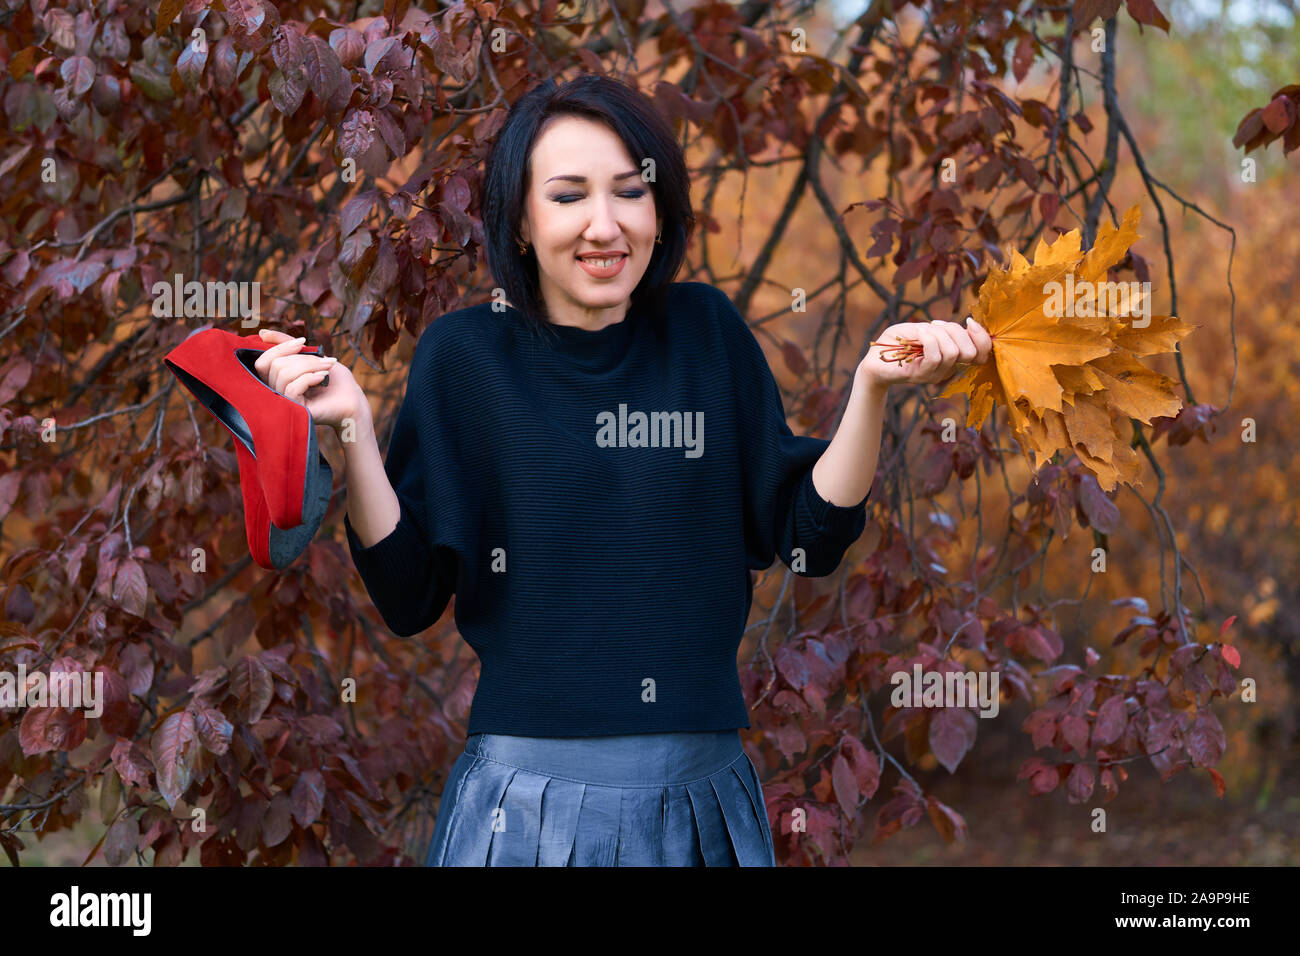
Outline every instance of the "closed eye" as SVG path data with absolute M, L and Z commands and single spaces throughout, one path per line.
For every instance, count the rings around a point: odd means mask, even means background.
M 633 199 L 642 198 L 645 194 L 645 190 L 631 190 L 618 194 L 624 198 Z M 580 199 L 585 198 L 578 194 L 563 194 L 559 196 L 553 197 L 553 201 L 562 204 L 568 204 L 563 200 L 576 199 Z

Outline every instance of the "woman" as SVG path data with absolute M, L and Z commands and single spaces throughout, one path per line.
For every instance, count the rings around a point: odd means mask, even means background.
M 865 502 L 874 475 L 885 394 L 890 381 L 939 381 L 960 361 L 985 361 L 990 343 L 982 329 L 943 323 L 891 327 L 925 343 L 925 358 L 904 369 L 869 354 L 857 370 L 850 401 L 833 442 L 791 434 L 771 371 L 753 334 L 724 294 L 702 282 L 674 283 L 693 227 L 686 162 L 670 128 L 643 95 L 612 79 L 587 74 L 561 87 L 546 81 L 515 103 L 487 161 L 482 207 L 490 264 L 500 287 L 492 301 L 445 314 L 421 334 L 385 461 L 380 459 L 369 404 L 345 368 L 297 353 L 302 343 L 277 333 L 256 366 L 274 388 L 307 406 L 315 421 L 346 430 L 347 536 L 354 561 L 375 605 L 395 634 L 416 635 L 437 621 L 454 592 L 456 625 L 481 662 L 464 751 L 449 774 L 426 859 L 428 865 L 774 865 L 773 841 L 757 775 L 737 732 L 750 726 L 735 661 L 752 599 L 752 574 L 780 557 L 796 574 L 829 575 L 865 526 Z

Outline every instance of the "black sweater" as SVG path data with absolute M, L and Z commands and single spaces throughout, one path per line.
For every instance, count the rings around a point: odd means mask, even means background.
M 415 635 L 438 621 L 454 591 L 455 625 L 481 661 L 467 731 L 543 737 L 731 729 L 750 726 L 737 671 L 737 651 L 752 603 L 753 571 L 769 568 L 775 557 L 805 576 L 828 576 L 865 527 L 865 502 L 836 507 L 817 494 L 810 472 L 829 441 L 791 434 L 777 385 L 758 342 L 726 294 L 706 283 L 682 282 L 669 286 L 662 310 L 634 303 L 623 321 L 593 332 L 570 326 L 547 326 L 557 339 L 532 335 L 515 309 L 486 303 L 447 313 L 428 326 L 417 345 L 384 465 L 401 505 L 400 522 L 387 537 L 365 549 L 345 518 L 350 553 L 369 594 L 388 627 L 399 636 Z

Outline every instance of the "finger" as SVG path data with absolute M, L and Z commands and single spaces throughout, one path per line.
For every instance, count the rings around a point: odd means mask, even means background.
M 269 377 L 269 373 L 276 359 L 282 356 L 297 353 L 305 343 L 305 336 L 295 338 L 288 338 L 265 350 L 254 362 L 254 368 L 265 377 Z
M 976 358 L 977 348 L 969 333 L 959 324 L 949 321 L 940 322 L 940 330 L 948 335 L 958 351 L 957 362 L 970 363 Z
M 329 370 L 318 370 L 300 375 L 287 385 L 284 393 L 286 397 L 301 403 L 303 396 L 308 389 L 320 383 L 327 374 Z
M 295 338 L 284 332 L 272 329 L 260 329 L 258 334 L 264 342 L 270 343 L 274 346 L 278 346 L 288 342 L 295 341 Z M 259 362 L 272 349 L 266 349 L 258 359 Z M 264 367 L 269 368 L 270 358 L 268 358 Z M 281 353 L 272 353 L 271 358 L 276 354 L 284 354 L 282 349 Z M 255 368 L 258 367 L 258 363 L 254 362 Z
M 945 322 L 930 323 L 928 327 L 934 336 L 941 356 L 941 361 L 935 372 L 946 371 L 951 369 L 958 359 L 960 351 L 950 332 L 946 327 L 946 323 Z
M 255 363 L 265 362 L 267 381 L 277 388 L 292 380 L 293 375 L 307 367 L 304 363 L 320 361 L 322 357 L 315 355 L 300 355 L 299 351 L 306 341 L 302 338 L 295 338 L 276 345 L 264 352 Z
M 967 316 L 966 326 L 978 348 L 977 360 L 978 364 L 983 364 L 990 357 L 993 343 L 991 336 L 983 326 L 971 316 Z
M 937 340 L 929 326 L 922 325 L 916 330 L 916 334 L 923 347 L 923 357 L 917 368 L 917 374 L 927 373 L 937 367 L 942 360 L 942 354 Z
M 303 355 L 289 355 L 273 361 L 269 379 L 273 388 L 280 392 L 299 375 L 322 370 L 328 372 L 336 363 L 335 358 Z

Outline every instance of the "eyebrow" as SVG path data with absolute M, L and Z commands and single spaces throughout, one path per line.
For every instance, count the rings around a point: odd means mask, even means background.
M 548 183 L 557 180 L 582 184 L 587 183 L 587 177 L 578 175 L 558 175 L 550 178 L 544 182 Z M 616 181 L 640 175 L 640 171 L 635 169 L 630 171 L 619 174 L 613 177 Z

